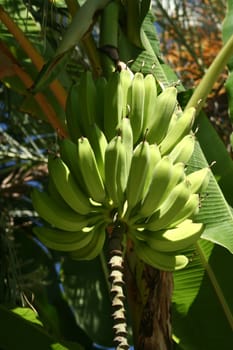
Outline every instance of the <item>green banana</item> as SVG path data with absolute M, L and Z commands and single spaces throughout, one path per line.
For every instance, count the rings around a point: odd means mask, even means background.
M 123 113 L 123 91 L 122 86 L 120 82 L 120 75 L 117 71 L 111 74 L 110 78 L 105 87 L 104 102 L 104 132 L 108 141 L 110 141 L 116 134 L 116 129 L 122 117 Z
M 87 71 L 82 73 L 80 80 L 80 102 L 82 106 L 81 108 L 82 108 L 81 120 L 80 122 L 82 126 L 83 134 L 80 136 L 87 136 L 91 126 L 93 125 L 98 118 L 97 113 L 97 107 L 96 107 L 98 103 L 97 98 L 97 94 L 95 82 L 93 79 L 91 71 Z
M 153 75 L 151 74 L 147 74 L 144 79 L 145 93 L 144 108 L 143 127 L 142 133 L 145 134 L 147 128 L 148 122 L 148 120 L 152 120 L 155 116 L 157 99 L 157 87 L 155 79 Z
M 164 230 L 156 231 L 152 231 L 144 230 L 141 235 L 144 239 L 147 244 L 153 249 L 160 252 L 167 253 L 175 253 L 182 250 L 186 249 L 195 243 L 200 237 L 203 231 L 204 227 L 202 223 L 194 223 L 190 220 L 186 220 L 177 226 L 173 228 Z
M 118 197 L 119 209 L 119 214 L 121 214 L 121 213 L 125 199 L 125 192 L 127 184 L 129 172 L 129 167 L 127 162 L 128 160 L 126 156 L 127 151 L 125 145 L 122 141 L 122 138 L 120 138 L 119 148 L 118 152 L 119 154 L 117 164 L 116 180 Z M 129 159 L 130 165 L 131 163 L 131 159 Z M 131 156 L 132 158 L 132 153 Z
M 150 154 L 150 160 L 149 167 L 146 178 L 145 183 L 144 190 L 143 188 L 143 193 L 146 194 L 150 185 L 152 179 L 152 175 L 155 167 L 157 164 L 161 159 L 161 154 L 160 154 L 158 146 L 155 144 L 151 144 L 150 146 L 149 144 Z
M 133 151 L 133 133 L 131 125 L 129 118 L 125 117 L 121 119 L 121 120 L 118 127 L 118 132 L 120 136 L 121 134 L 123 144 L 125 145 L 126 166 L 127 170 L 127 177 L 128 177 Z
M 128 180 L 126 188 L 126 196 L 128 207 L 128 213 L 136 204 L 142 200 L 143 196 L 143 191 L 145 187 L 145 183 L 149 167 L 150 161 L 150 149 L 149 144 L 146 140 L 142 140 L 134 149 L 129 173 Z
M 181 113 L 179 111 L 178 113 L 179 107 L 178 105 L 172 116 L 170 120 L 166 136 L 165 137 L 166 139 L 167 134 L 170 133 L 171 130 L 175 127 L 176 123 L 178 120 Z M 161 144 L 163 141 L 162 139 L 162 141 Z
M 182 162 L 186 164 L 187 164 L 193 153 L 195 145 L 195 136 L 192 134 L 188 134 L 176 145 L 169 155 L 170 159 L 174 162 L 172 163 Z
M 128 69 L 124 69 L 120 71 L 120 82 L 122 87 L 123 97 L 123 110 L 122 117 L 127 117 L 129 113 L 128 98 L 128 91 L 132 83 L 133 75 L 133 73 Z
M 96 86 L 97 97 L 96 112 L 96 118 L 95 122 L 101 130 L 104 130 L 104 117 L 103 119 L 104 113 L 104 100 L 105 90 L 107 83 L 107 81 L 105 77 L 104 76 L 100 76 L 95 82 Z
M 88 139 L 86 137 L 82 137 L 78 139 L 77 151 L 78 155 L 78 162 L 80 165 L 80 169 L 82 174 L 83 180 L 90 196 L 94 201 L 102 203 L 104 202 L 106 197 L 105 192 L 104 184 L 99 171 L 94 152 L 90 144 Z
M 161 154 L 164 155 L 170 153 L 171 151 L 183 138 L 185 136 L 191 131 L 195 117 L 196 110 L 192 107 L 190 107 L 181 114 L 181 115 L 174 125 L 169 131 L 165 137 L 162 141 L 159 146 Z
M 159 252 L 151 248 L 146 242 L 135 240 L 134 245 L 135 243 L 135 251 L 139 258 L 149 265 L 157 269 L 165 271 L 174 271 L 179 270 L 183 268 L 187 265 L 189 261 L 187 257 L 183 255 L 176 255 L 165 253 Z
M 46 221 L 51 225 L 62 230 L 69 231 L 78 231 L 83 229 L 84 227 L 92 225 L 98 219 L 99 221 L 99 216 L 92 215 L 91 217 L 81 215 L 75 212 L 70 208 L 66 208 L 50 197 L 47 193 L 34 189 L 31 195 L 33 205 L 40 217 Z
M 205 168 L 200 169 L 191 173 L 186 176 L 187 181 L 190 183 L 190 189 L 192 193 L 199 193 L 204 192 L 207 188 L 209 183 L 211 172 L 209 167 L 205 167 Z
M 92 238 L 88 245 L 84 246 L 86 247 L 80 248 L 75 250 L 70 253 L 72 259 L 77 260 L 91 260 L 98 256 L 101 252 L 103 248 L 106 236 L 105 228 L 104 225 L 96 225 L 94 229 L 93 228 L 94 233 Z
M 55 159 L 53 156 L 48 158 L 48 165 L 49 173 L 51 177 L 53 182 L 55 185 L 57 190 L 64 200 L 72 209 L 78 213 L 84 215 L 94 210 L 90 203 L 87 196 L 80 189 L 75 180 L 75 179 L 66 164 L 61 160 L 63 159 L 56 157 Z
M 145 90 L 144 81 L 144 77 L 142 73 L 138 72 L 134 75 L 132 82 L 132 83 L 128 91 L 129 116 L 133 133 L 133 140 L 134 144 L 136 143 L 141 135 L 142 130 L 143 126 L 144 108 Z
M 145 227 L 149 230 L 154 231 L 163 229 L 171 226 L 175 217 L 184 206 L 188 200 L 191 193 L 190 192 L 189 187 L 186 181 L 182 181 L 182 182 L 175 186 L 156 212 L 152 215 L 146 223 Z
M 146 217 L 152 215 L 162 202 L 167 195 L 167 189 L 169 184 L 171 180 L 172 172 L 172 167 L 173 169 L 172 163 L 168 157 L 163 157 L 154 168 L 152 175 L 152 179 L 147 192 L 144 198 L 141 203 L 139 211 L 139 215 Z
M 104 162 L 105 150 L 107 146 L 108 143 L 104 133 L 103 132 L 98 126 L 95 122 L 94 124 L 90 125 L 89 131 L 87 136 L 95 155 L 96 160 L 100 174 L 103 180 L 104 180 Z
M 71 172 L 77 182 L 78 185 L 87 196 L 88 192 L 85 184 L 82 177 L 81 173 L 80 164 L 78 163 L 77 142 L 77 138 L 75 142 L 75 143 L 68 139 L 64 139 L 59 142 L 60 154 L 61 157 L 65 164 L 67 165 Z
M 66 103 L 66 121 L 67 127 L 69 134 L 70 137 L 73 142 L 76 142 L 77 138 L 81 136 L 82 134 L 81 126 L 80 125 L 80 121 L 82 114 L 80 99 L 79 92 L 80 94 L 80 86 L 79 82 L 72 85 L 69 90 Z
M 161 93 L 157 96 L 155 110 L 154 114 L 148 120 L 147 124 L 144 129 L 149 129 L 146 136 L 149 143 L 155 143 L 159 144 L 165 136 L 167 132 L 169 125 L 170 120 L 173 114 L 177 104 L 177 91 L 175 87 L 168 87 Z
M 198 194 L 192 193 L 182 209 L 181 209 L 173 219 L 173 223 L 172 221 L 173 226 L 179 224 L 186 219 L 191 218 L 198 213 L 200 204 L 200 199 Z
M 69 231 L 65 231 L 53 228 L 42 226 L 44 227 L 33 227 L 33 231 L 43 244 L 49 248 L 56 250 L 65 252 L 72 251 L 76 249 L 80 249 L 88 245 L 93 238 L 94 232 L 93 227 L 86 227 L 79 231 L 75 231 L 73 232 Z
M 174 185 L 178 184 L 179 182 L 184 180 L 186 176 L 185 173 L 185 164 L 182 162 L 178 162 L 173 165 L 171 181 L 171 184 L 169 186 L 170 189 L 174 187 Z
M 48 194 L 54 201 L 58 202 L 60 206 L 62 206 L 67 209 L 70 209 L 69 205 L 65 202 L 63 198 L 58 191 L 51 177 L 49 177 L 48 180 L 47 190 L 46 188 Z
M 122 142 L 121 136 L 115 136 L 109 143 L 106 149 L 105 154 L 105 184 L 109 198 L 112 200 L 114 206 L 119 206 L 123 199 L 123 193 L 124 193 L 127 181 L 126 167 L 126 163 L 125 148 Z

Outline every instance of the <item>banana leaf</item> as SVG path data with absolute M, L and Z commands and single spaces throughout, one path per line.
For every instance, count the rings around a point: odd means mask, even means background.
M 37 318 L 35 312 L 28 308 L 17 308 L 11 310 L 0 304 L 0 326 L 1 330 L 0 337 L 0 347 L 4 349 L 10 349 L 15 350 L 21 348 L 27 350 L 32 349 L 39 350 L 43 349 L 64 350 L 82 350 L 83 348 L 79 344 L 70 342 L 66 345 L 61 343 L 56 339 L 53 339 L 44 329 L 41 322 Z

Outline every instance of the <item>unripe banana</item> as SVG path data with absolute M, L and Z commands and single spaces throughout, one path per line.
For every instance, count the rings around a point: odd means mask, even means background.
M 128 206 L 128 212 L 140 201 L 142 200 L 143 196 L 143 191 L 145 187 L 145 183 L 148 172 L 150 161 L 150 153 L 149 144 L 145 139 L 138 144 L 134 150 L 132 158 L 131 164 L 126 190 L 126 195 Z
M 82 111 L 81 120 L 80 122 L 82 126 L 84 133 L 81 135 L 84 136 L 88 135 L 90 128 L 98 118 L 99 117 L 95 115 L 97 110 L 96 106 L 98 102 L 97 99 L 97 95 L 96 86 L 92 76 L 92 73 L 89 71 L 85 71 L 87 72 L 82 73 L 80 80 L 80 102 L 82 105 Z
M 206 167 L 188 174 L 186 178 L 190 185 L 190 189 L 192 193 L 199 193 L 204 192 L 207 188 L 209 183 L 211 172 L 209 167 Z
M 109 81 L 107 83 L 105 88 L 104 101 L 104 131 L 108 141 L 110 141 L 116 134 L 116 129 L 122 117 L 123 113 L 123 91 L 122 86 L 120 82 L 120 76 L 118 72 L 114 72 L 110 77 Z
M 63 159 L 56 157 L 55 159 L 53 156 L 48 158 L 48 165 L 49 173 L 51 177 L 53 182 L 55 185 L 57 190 L 64 200 L 72 209 L 78 213 L 83 215 L 87 214 L 93 210 L 93 208 L 85 194 L 80 189 L 77 184 L 72 174 L 66 164 L 61 160 Z
M 86 227 L 79 231 L 75 231 L 73 232 L 69 231 L 65 231 L 53 228 L 42 226 L 44 227 L 33 227 L 33 231 L 42 243 L 49 248 L 56 250 L 65 252 L 72 251 L 76 249 L 80 249 L 84 247 L 89 244 L 93 237 L 94 233 L 93 227 Z
M 148 121 L 153 119 L 155 117 L 157 98 L 157 87 L 155 79 L 153 75 L 151 74 L 147 74 L 144 79 L 145 91 L 144 111 L 143 124 L 143 128 L 142 133 L 145 134 L 148 123 Z
M 160 160 L 161 160 L 161 155 L 158 146 L 155 144 L 151 144 L 150 146 L 149 144 L 150 154 L 150 162 L 148 172 L 146 177 L 145 184 L 143 192 L 145 195 L 147 192 L 152 179 L 152 175 L 155 167 Z
M 104 161 L 105 151 L 108 143 L 104 133 L 103 132 L 97 125 L 95 122 L 92 126 L 91 124 L 88 133 L 88 139 L 94 152 L 98 168 L 101 176 L 104 181 Z
M 175 126 L 177 121 L 178 121 L 180 114 L 181 113 L 176 110 L 180 107 L 177 107 L 177 108 L 173 114 L 170 120 L 168 128 L 167 133 L 164 139 L 165 139 L 168 133 L 170 133 L 170 132 Z M 161 144 L 163 141 L 162 139 L 162 141 Z
M 167 189 L 171 179 L 172 173 L 172 163 L 168 157 L 163 157 L 158 163 L 155 167 L 152 175 L 152 179 L 150 185 L 146 194 L 143 200 L 139 209 L 139 215 L 146 217 L 152 215 L 162 202 L 167 195 Z
M 174 218 L 172 224 L 173 226 L 179 224 L 186 219 L 191 218 L 198 213 L 200 205 L 200 199 L 198 194 L 192 193 L 182 209 L 180 210 Z
M 100 174 L 97 164 L 94 152 L 90 144 L 88 139 L 84 137 L 78 138 L 77 154 L 78 152 L 78 161 L 80 165 L 82 176 L 90 196 L 94 201 L 102 203 L 105 201 L 105 191 L 103 181 Z
M 170 159 L 174 162 L 172 163 L 182 162 L 186 164 L 187 164 L 193 153 L 195 145 L 195 136 L 192 134 L 188 134 L 190 135 L 187 135 L 176 145 L 169 155 Z
M 174 185 L 175 185 L 184 180 L 186 176 L 185 175 L 185 164 L 182 162 L 178 162 L 173 165 L 172 174 L 170 189 L 174 187 Z
M 138 72 L 134 75 L 132 82 L 132 83 L 128 91 L 129 116 L 133 132 L 133 140 L 134 144 L 137 142 L 141 134 L 143 125 L 144 108 L 145 90 L 144 81 L 144 77 L 142 73 Z
M 146 136 L 149 143 L 155 143 L 159 144 L 165 136 L 167 132 L 169 125 L 170 120 L 173 114 L 177 104 L 177 91 L 175 87 L 169 87 L 159 94 L 156 100 L 155 112 L 148 121 L 146 128 L 148 131 L 147 136 Z
M 123 205 L 125 200 L 125 192 L 127 184 L 129 173 L 129 167 L 127 161 L 129 160 L 130 165 L 131 163 L 131 159 L 126 158 L 127 149 L 126 151 L 126 146 L 123 142 L 121 137 L 120 143 L 118 146 L 119 148 L 118 153 L 119 153 L 117 165 L 116 181 L 117 185 L 118 200 L 119 206 L 119 213 L 120 215 L 123 209 Z M 131 153 L 131 157 L 132 159 L 132 155 Z
M 81 115 L 82 117 L 82 112 L 79 93 L 80 91 L 80 83 L 78 82 L 71 86 L 68 93 L 66 104 L 66 122 L 69 135 L 72 141 L 75 142 L 82 134 L 82 130 L 80 125 Z
M 133 77 L 133 73 L 128 69 L 124 69 L 120 71 L 120 82 L 122 87 L 123 95 L 123 110 L 122 117 L 126 117 L 129 115 L 128 96 L 128 91 L 132 83 Z
M 77 142 L 77 138 L 75 142 L 75 143 L 68 139 L 64 139 L 59 142 L 60 153 L 61 157 L 65 164 L 67 165 L 71 172 L 77 182 L 78 185 L 82 191 L 86 193 L 87 197 L 88 196 L 88 192 L 85 184 L 82 177 L 80 164 L 78 163 Z
M 189 185 L 184 181 L 173 188 L 173 189 L 169 195 L 161 205 L 157 211 L 150 217 L 146 224 L 146 229 L 153 231 L 160 230 L 171 226 L 175 217 L 176 217 L 179 212 L 185 205 L 189 198 L 190 194 Z
M 100 225 L 96 225 L 93 230 L 93 236 L 89 244 L 82 248 L 78 249 L 75 250 L 70 253 L 72 259 L 77 260 L 91 260 L 98 256 L 101 252 L 103 248 L 106 236 L 105 230 L 105 226 L 101 224 Z
M 149 265 L 157 269 L 165 271 L 174 271 L 179 270 L 183 268 L 187 265 L 189 261 L 187 257 L 183 255 L 175 255 L 166 253 L 162 253 L 155 250 L 148 246 L 148 244 L 142 241 L 135 241 L 135 251 L 139 258 Z
M 177 227 L 165 230 L 155 231 L 151 231 L 145 230 L 143 233 L 146 243 L 153 249 L 160 252 L 167 253 L 175 253 L 179 250 L 183 250 L 193 245 L 200 237 L 203 231 L 204 227 L 202 223 L 194 223 L 190 220 L 186 220 L 179 225 Z
M 159 145 L 160 151 L 162 155 L 167 154 L 172 151 L 177 144 L 191 131 L 195 117 L 196 110 L 192 107 L 190 107 L 182 113 L 178 120 L 174 124 L 173 128 L 171 128 L 165 137 Z
M 105 154 L 105 184 L 109 198 L 110 198 L 115 206 L 119 206 L 123 198 L 123 193 L 125 190 L 126 184 L 127 182 L 126 165 L 125 148 L 123 144 L 120 136 L 115 136 L 109 143 L 106 149 Z
M 127 177 L 128 177 L 133 151 L 133 134 L 131 124 L 129 118 L 125 117 L 121 119 L 121 120 L 118 127 L 118 132 L 120 136 L 121 134 L 123 145 L 124 143 L 125 149 L 126 163 L 127 173 Z
M 48 179 L 48 182 L 47 189 L 46 189 L 48 194 L 54 201 L 58 202 L 60 206 L 64 206 L 67 210 L 68 209 L 70 208 L 68 204 L 65 202 L 63 198 L 58 191 L 51 177 L 51 175 Z
M 95 222 L 99 217 L 94 215 L 91 217 L 81 215 L 75 212 L 70 208 L 66 208 L 62 205 L 57 202 L 47 194 L 34 189 L 31 195 L 33 205 L 35 209 L 41 218 L 48 222 L 49 224 L 62 230 L 69 231 L 78 231 L 83 229 L 84 227 L 89 226 Z
M 95 122 L 101 130 L 104 130 L 104 102 L 105 90 L 107 83 L 106 77 L 102 76 L 97 78 L 95 82 L 96 86 L 97 97 L 96 112 L 96 118 Z

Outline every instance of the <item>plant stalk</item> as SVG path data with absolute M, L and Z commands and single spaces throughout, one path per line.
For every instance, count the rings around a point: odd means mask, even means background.
M 220 74 L 226 65 L 233 54 L 233 34 L 220 51 L 208 69 L 199 84 L 195 89 L 194 92 L 186 106 L 186 109 L 190 107 L 195 107 L 198 114 L 203 107 L 208 96 L 208 95 L 212 89 L 214 84 L 217 80 Z
M 109 250 L 110 256 L 109 260 L 110 274 L 111 289 L 112 307 L 113 313 L 112 315 L 113 319 L 113 323 L 114 341 L 117 350 L 129 350 L 129 345 L 127 339 L 127 330 L 126 313 L 125 309 L 124 302 L 125 297 L 123 288 L 125 284 L 123 274 L 124 267 L 123 266 L 123 253 L 122 240 L 126 229 L 125 224 L 119 221 L 116 221 L 113 226 L 109 241 Z

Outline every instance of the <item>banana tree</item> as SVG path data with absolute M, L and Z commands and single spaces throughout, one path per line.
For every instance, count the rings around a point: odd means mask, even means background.
M 130 343 L 137 349 L 215 349 L 231 344 L 233 324 L 231 292 L 233 280 L 224 272 L 232 261 L 233 244 L 232 235 L 232 162 L 224 146 L 202 110 L 205 101 L 219 75 L 228 63 L 230 71 L 233 52 L 232 26 L 229 19 L 232 12 L 230 1 L 223 28 L 225 44 L 187 101 L 187 93 L 175 73 L 163 60 L 149 1 L 110 1 L 106 0 L 79 2 L 69 0 L 61 2 L 18 1 L 14 3 L 3 1 L 0 13 L 3 35 L 1 42 L 1 80 L 14 97 L 14 108 L 35 117 L 39 124 L 43 119 L 58 136 L 56 143 L 50 146 L 48 159 L 49 179 L 44 185 L 48 193 L 33 191 L 32 199 L 35 208 L 43 219 L 53 226 L 67 232 L 66 239 L 54 235 L 53 227 L 36 226 L 33 234 L 31 225 L 26 229 L 12 228 L 22 247 L 26 243 L 18 234 L 24 232 L 34 238 L 34 233 L 46 245 L 51 248 L 52 262 L 59 261 L 61 265 L 60 275 L 63 279 L 64 294 L 74 310 L 75 320 L 59 290 L 51 288 L 61 304 L 55 303 L 48 313 L 49 298 L 36 289 L 35 305 L 28 303 L 33 310 L 37 308 L 41 321 L 39 329 L 33 314 L 24 315 L 23 310 L 10 310 L 4 304 L 1 308 L 1 326 L 7 330 L 0 340 L 1 346 L 14 348 L 21 336 L 11 339 L 7 335 L 11 324 L 19 325 L 23 335 L 29 328 L 38 340 L 38 347 L 75 349 L 90 348 L 96 343 L 127 350 Z M 187 159 L 172 155 L 185 164 L 185 175 L 202 168 L 207 169 L 209 183 L 198 210 L 200 196 L 195 196 L 195 240 L 181 249 L 172 248 L 163 263 L 164 254 L 151 252 L 145 243 L 145 229 L 158 232 L 154 239 L 157 248 L 161 241 L 157 238 L 165 226 L 160 226 L 155 209 L 151 212 L 148 203 L 157 201 L 158 191 L 145 198 L 144 207 L 139 208 L 140 192 L 145 191 L 147 182 L 143 180 L 143 173 L 151 179 L 148 139 L 154 145 L 153 154 L 167 155 L 187 133 L 192 145 L 185 143 L 184 151 L 191 150 Z M 162 122 L 156 129 L 155 120 L 139 123 L 143 103 L 148 112 L 151 93 L 152 109 L 156 101 Z M 162 238 L 184 222 L 177 220 L 184 205 L 176 210 Z M 176 167 L 166 159 L 162 164 L 173 174 L 180 170 L 184 176 L 184 167 Z M 175 137 L 182 115 L 188 120 L 184 134 Z M 126 101 L 126 91 L 121 91 L 120 79 L 129 80 L 131 95 Z M 63 321 L 67 311 L 73 334 L 68 334 Z M 69 168 L 70 192 L 61 191 Z M 136 160 L 138 154 L 145 154 L 144 167 L 139 168 Z M 100 206 L 106 200 L 103 179 L 112 201 Z M 131 163 L 131 171 L 128 163 L 118 171 L 117 164 L 123 164 L 129 156 Z M 78 188 L 84 189 L 91 193 L 91 203 L 83 194 Z M 78 209 L 79 214 L 70 214 L 67 204 Z M 37 157 L 36 163 L 47 164 L 47 157 Z M 141 89 L 141 82 L 148 79 L 148 91 Z M 138 214 L 140 210 L 145 212 L 146 221 L 139 220 Z M 125 114 L 121 126 L 117 125 L 123 109 Z M 92 147 L 99 158 L 97 170 Z M 30 344 L 24 344 L 24 348 L 36 346 L 32 338 Z M 102 156 L 100 144 L 109 152 Z M 230 76 L 227 84 L 229 96 L 231 92 Z M 51 315 L 56 315 L 57 320 L 50 322 Z M 124 195 L 127 199 L 128 207 L 124 207 Z M 77 241 L 77 233 L 85 227 Z M 38 245 L 32 244 L 33 250 L 37 251 Z M 161 176 L 160 187 L 166 177 Z M 79 221 L 85 217 L 89 223 Z M 129 154 L 134 149 L 132 161 Z M 64 223 L 65 211 L 69 213 Z M 95 124 L 89 120 L 95 116 Z M 159 154 L 155 142 L 160 145 Z M 195 131 L 195 136 L 190 130 L 191 126 Z M 29 218 L 36 219 L 32 212 Z M 123 172 L 128 170 L 128 178 Z M 189 234 L 194 226 L 189 226 Z M 127 146 L 122 149 L 123 141 Z M 132 220 L 133 234 L 130 229 Z

